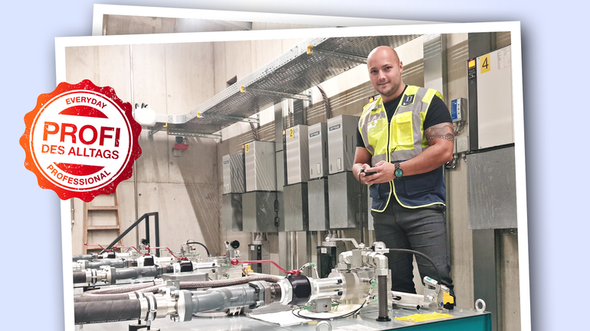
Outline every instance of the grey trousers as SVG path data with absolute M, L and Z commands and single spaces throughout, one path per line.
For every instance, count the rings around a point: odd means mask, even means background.
M 430 257 L 435 263 L 443 280 L 453 293 L 452 280 L 450 276 L 450 265 L 447 252 L 446 223 L 444 216 L 445 206 L 439 205 L 415 209 L 405 208 L 399 205 L 393 196 L 384 212 L 371 211 L 373 216 L 376 239 L 385 243 L 388 248 L 399 248 L 416 250 Z M 412 254 L 399 252 L 392 252 L 387 255 L 390 269 L 392 273 L 392 290 L 410 293 L 416 293 L 413 278 Z M 422 280 L 426 276 L 437 279 L 435 270 L 430 262 L 421 256 L 416 254 L 416 259 Z

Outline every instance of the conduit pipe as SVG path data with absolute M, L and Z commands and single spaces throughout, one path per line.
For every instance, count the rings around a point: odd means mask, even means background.
M 268 284 L 261 282 L 251 282 L 250 284 L 220 288 L 210 289 L 206 291 L 188 291 L 184 290 L 176 291 L 170 295 L 166 294 L 148 295 L 135 299 L 97 300 L 79 299 L 74 302 L 75 320 L 76 325 L 92 323 L 99 323 L 130 320 L 144 320 L 149 322 L 156 318 L 165 317 L 169 315 L 177 317 L 183 321 L 189 321 L 195 313 L 217 310 L 221 310 L 234 307 L 257 307 L 274 302 L 280 295 L 280 290 L 278 286 L 274 285 L 274 291 L 279 291 L 273 294 L 269 292 L 265 296 L 265 291 L 273 291 Z
M 175 268 L 171 265 L 166 265 L 162 267 L 158 266 L 152 266 L 129 268 L 123 268 L 119 269 L 115 268 L 99 269 L 88 269 L 84 271 L 77 271 L 73 272 L 73 280 L 74 284 L 83 283 L 94 285 L 99 282 L 104 281 L 112 285 L 116 284 L 117 280 L 135 279 L 142 278 L 158 278 L 165 273 L 173 273 Z
M 140 284 L 136 284 L 124 286 L 107 288 L 103 289 L 94 290 L 82 293 L 81 295 L 82 297 L 87 296 L 101 295 L 110 294 L 116 294 L 133 292 L 138 291 L 144 292 L 148 291 L 152 291 L 152 288 L 165 286 L 164 285 L 161 280 L 156 280 L 146 283 Z

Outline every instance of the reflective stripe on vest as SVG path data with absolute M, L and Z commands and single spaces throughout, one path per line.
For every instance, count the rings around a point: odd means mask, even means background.
M 359 129 L 367 150 L 372 156 L 371 162 L 373 166 L 380 161 L 396 162 L 411 159 L 429 147 L 423 132 L 423 125 L 429 105 L 435 95 L 442 99 L 442 95 L 435 90 L 422 88 L 408 85 L 398 104 L 391 121 L 388 121 L 386 110 L 383 104 L 381 96 L 363 108 L 363 112 L 359 120 Z M 378 211 L 383 211 L 387 206 L 391 197 L 392 188 L 396 188 L 394 181 L 387 183 L 379 184 L 370 190 L 380 191 L 379 198 L 383 203 L 382 208 L 372 209 Z M 441 202 L 425 203 L 421 202 L 416 206 L 410 206 L 403 204 L 398 196 L 398 200 L 404 207 L 413 208 L 421 207 L 431 204 Z

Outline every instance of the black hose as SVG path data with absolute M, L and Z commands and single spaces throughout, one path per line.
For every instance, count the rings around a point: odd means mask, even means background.
M 74 297 L 74 302 L 82 302 L 101 301 L 130 300 L 130 298 L 129 294 L 102 294 L 104 295 L 90 296 L 78 297 Z
M 186 244 L 196 244 L 200 245 L 206 250 L 207 256 L 207 257 L 211 256 L 207 247 L 203 244 L 199 242 L 191 241 L 187 241 Z
M 389 252 L 394 251 L 403 252 L 412 254 L 416 254 L 421 256 L 431 263 L 436 273 L 437 279 L 440 285 L 441 284 L 447 285 L 442 279 L 440 275 L 440 273 L 436 265 L 432 259 L 425 254 L 418 251 L 413 250 L 409 249 L 393 248 L 389 248 Z
M 157 285 L 153 282 L 147 282 L 149 283 L 134 284 L 123 286 L 112 287 L 94 290 L 85 292 L 80 295 L 84 297 L 89 296 L 95 296 L 109 294 L 118 294 L 139 291 L 143 293 L 148 292 L 157 292 L 157 287 L 162 287 L 166 285 Z
M 141 318 L 141 309 L 139 300 L 113 300 L 110 301 L 75 302 L 74 305 L 75 324 L 78 325 L 82 324 L 97 323 L 111 322 L 131 320 L 136 320 Z
M 87 281 L 86 276 L 86 272 L 84 271 L 77 271 L 73 272 L 73 283 L 75 284 L 82 283 L 86 283 Z
M 72 256 L 72 261 L 75 262 L 76 262 L 80 260 L 93 260 L 98 256 L 95 254 L 87 254 L 83 255 L 76 255 Z
M 274 283 L 277 282 L 277 276 L 269 275 L 261 275 L 259 276 L 253 276 L 219 280 L 207 281 L 180 282 L 179 287 L 186 290 L 204 288 L 211 288 L 236 285 L 243 284 L 254 281 L 266 281 Z M 101 289 L 89 291 L 82 293 L 82 297 L 106 296 L 110 295 L 126 293 L 137 291 L 144 293 L 149 292 L 156 293 L 160 288 L 165 286 L 164 284 L 160 285 L 156 285 L 153 283 L 136 284 L 124 286 Z
M 120 269 L 114 269 L 114 273 L 113 277 L 117 280 L 130 279 L 134 279 L 148 277 L 156 277 L 161 275 L 161 269 L 156 266 L 150 266 L 146 267 L 140 267 Z
M 229 286 L 243 284 L 254 281 L 260 281 L 277 282 L 277 277 L 270 275 L 262 275 L 258 276 L 253 276 L 227 279 L 207 281 L 181 282 L 180 283 L 180 289 L 186 289 L 186 290 L 202 288 L 211 288 Z

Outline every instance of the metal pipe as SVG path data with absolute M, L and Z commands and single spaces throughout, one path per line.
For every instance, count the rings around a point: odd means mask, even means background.
M 157 213 L 156 212 L 154 216 L 155 228 L 155 236 L 156 246 L 159 247 L 160 247 L 159 233 L 159 214 Z M 160 252 L 158 251 L 156 251 L 156 257 L 160 257 Z M 145 223 L 149 223 L 149 219 L 148 218 L 148 222 Z
M 360 243 L 364 245 L 364 221 L 362 197 L 363 195 L 363 185 L 360 181 L 360 172 L 359 174 L 359 182 L 361 187 L 360 188 L 358 200 L 359 200 L 359 217 L 360 237 Z
M 152 246 L 150 240 L 149 217 L 146 217 L 145 222 L 145 235 L 146 245 L 148 246 Z M 158 246 L 157 244 L 156 246 Z
M 133 174 L 137 174 L 133 178 L 133 184 L 134 206 L 134 219 L 137 219 L 139 217 L 138 196 L 138 185 L 137 166 L 137 162 L 133 162 Z M 130 72 L 130 78 L 131 104 L 134 110 L 135 111 L 134 94 L 134 81 L 133 58 L 133 46 L 129 44 L 129 50 Z M 135 233 L 136 237 L 136 241 L 135 246 L 139 246 L 139 230 L 137 227 Z M 133 116 L 135 117 L 135 112 L 134 112 Z
M 146 220 L 146 238 L 149 242 L 149 216 L 154 216 L 155 220 L 156 232 L 156 246 L 159 246 L 159 216 L 158 212 L 150 212 L 143 215 L 114 240 L 105 248 L 101 252 L 101 254 L 110 249 L 118 242 L 124 237 L 134 228 L 138 225 L 144 220 Z M 157 254 L 158 258 L 159 256 L 158 252 Z
M 388 303 L 387 276 L 383 275 L 378 275 L 378 297 L 379 315 L 376 321 L 389 321 L 391 320 L 388 315 Z

